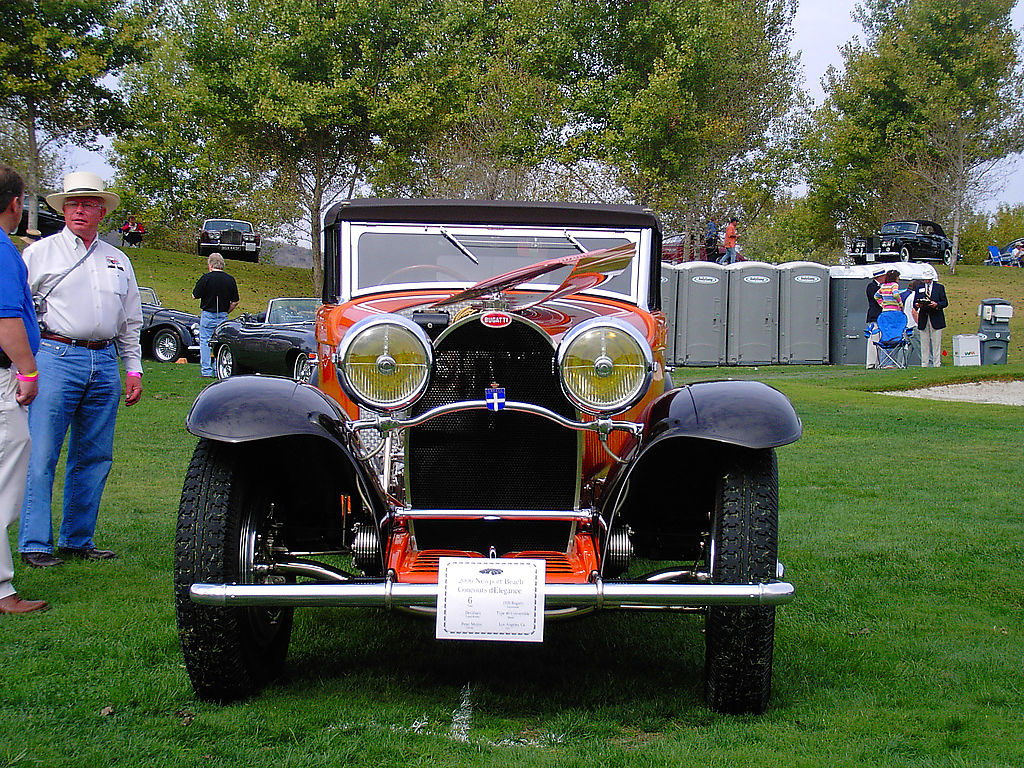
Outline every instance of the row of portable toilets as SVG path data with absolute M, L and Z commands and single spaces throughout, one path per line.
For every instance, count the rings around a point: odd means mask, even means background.
M 875 265 L 832 267 L 812 262 L 792 262 L 779 265 L 759 262 L 742 262 L 728 266 L 696 261 L 679 264 L 662 264 L 662 301 L 669 325 L 666 360 L 672 367 L 697 366 L 796 364 L 864 364 L 866 359 L 865 322 L 867 307 L 867 285 Z M 886 266 L 899 270 L 903 287 L 911 280 L 937 276 L 930 264 L 898 263 Z

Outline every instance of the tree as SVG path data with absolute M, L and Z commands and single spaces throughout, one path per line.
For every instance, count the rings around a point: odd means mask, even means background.
M 882 217 L 951 218 L 955 252 L 962 225 L 1000 159 L 1021 148 L 1024 129 L 1016 34 L 1010 23 L 1011 0 L 870 0 L 861 9 L 859 18 L 866 32 L 866 44 L 850 43 L 844 50 L 845 74 L 830 73 L 826 88 L 828 100 L 814 117 L 820 138 L 811 139 L 810 189 L 822 216 L 835 220 L 873 225 Z
M 275 175 L 238 145 L 224 140 L 213 125 L 196 113 L 193 105 L 198 97 L 193 92 L 193 74 L 185 59 L 182 42 L 172 27 L 158 30 L 151 57 L 127 69 L 120 82 L 132 121 L 112 141 L 115 182 L 125 207 L 147 224 L 150 241 L 183 250 L 194 250 L 197 225 L 205 218 L 222 217 L 249 220 L 265 235 L 279 234 L 284 222 L 293 218 L 294 202 L 275 182 Z
M 313 288 L 319 292 L 322 273 L 321 216 L 334 195 L 351 192 L 377 158 L 404 152 L 433 133 L 439 104 L 443 104 L 450 75 L 439 63 L 443 60 L 431 36 L 432 2 L 381 3 L 374 0 L 189 0 L 186 4 L 182 34 L 194 81 L 194 112 L 210 124 L 225 141 L 238 144 L 274 172 L 278 184 L 288 184 L 307 218 L 313 247 Z
M 569 61 L 568 103 L 572 113 L 566 124 L 574 128 L 565 145 L 568 158 L 587 157 L 607 162 L 619 169 L 621 181 L 641 204 L 651 205 L 692 232 L 700 232 L 700 219 L 724 205 L 726 197 L 749 167 L 766 171 L 772 166 L 765 161 L 775 140 L 784 139 L 788 131 L 786 117 L 795 105 L 796 64 L 788 49 L 794 5 L 790 0 L 725 0 L 713 3 L 702 0 L 651 0 L 638 4 L 589 0 L 561 4 L 564 24 L 575 41 Z M 785 185 L 779 175 L 772 184 L 777 192 Z
M 87 147 L 93 144 L 99 134 L 113 132 L 121 123 L 122 107 L 112 79 L 124 66 L 145 56 L 148 38 L 147 31 L 156 19 L 153 5 L 141 0 L 6 0 L 0 6 L 0 116 L 16 124 L 27 142 L 26 188 L 29 193 L 29 227 L 37 226 L 36 196 L 43 181 L 46 155 L 53 147 L 73 141 Z

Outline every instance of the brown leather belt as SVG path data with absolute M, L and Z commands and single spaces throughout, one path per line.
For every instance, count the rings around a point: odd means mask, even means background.
M 113 339 L 99 340 L 83 340 L 73 339 L 49 332 L 42 332 L 41 337 L 46 339 L 63 343 L 71 346 L 82 347 L 92 350 L 97 350 L 104 349 L 110 346 L 114 341 Z

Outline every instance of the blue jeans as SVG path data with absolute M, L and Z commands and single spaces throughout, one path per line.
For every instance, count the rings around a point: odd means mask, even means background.
M 114 344 L 102 350 L 92 350 L 43 339 L 36 357 L 39 374 L 39 394 L 30 406 L 28 418 L 32 444 L 19 535 L 19 552 L 53 552 L 53 540 L 51 515 L 54 477 L 59 456 L 70 428 L 63 495 L 63 515 L 58 537 L 58 547 L 88 550 L 94 546 L 93 538 L 101 497 L 112 462 L 115 421 L 122 390 L 117 354 Z
M 214 376 L 210 345 L 209 343 L 215 329 L 228 318 L 228 312 L 210 312 L 203 310 L 200 317 L 199 336 L 201 376 Z
M 727 248 L 725 253 L 721 259 L 720 258 L 718 264 L 728 265 L 736 262 L 736 250 L 735 246 L 730 248 Z

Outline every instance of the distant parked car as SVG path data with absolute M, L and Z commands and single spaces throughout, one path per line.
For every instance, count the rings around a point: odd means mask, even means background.
M 189 353 L 198 354 L 199 317 L 189 312 L 163 307 L 153 288 L 146 287 L 139 288 L 144 320 L 141 335 L 141 343 L 144 351 L 152 355 L 154 359 L 163 362 L 171 362 Z
M 315 366 L 316 341 L 314 331 L 315 312 L 320 302 L 314 298 L 276 298 L 269 301 L 266 311 L 257 315 L 245 314 L 221 324 L 214 332 L 210 342 L 216 378 L 224 379 L 236 374 L 250 372 L 287 376 L 302 382 L 308 382 Z
M 206 219 L 197 239 L 197 254 L 204 258 L 217 251 L 226 258 L 232 258 L 257 263 L 261 247 L 261 236 L 254 229 L 252 224 L 245 221 L 225 219 Z
M 38 219 L 37 228 L 42 238 L 63 230 L 65 223 L 63 215 L 50 208 L 43 197 L 38 196 Z M 28 200 L 27 195 L 24 200 L 24 208 L 18 228 L 14 234 L 25 236 L 28 226 Z
M 952 259 L 952 242 L 945 234 L 941 226 L 934 222 L 925 220 L 888 221 L 874 237 L 853 237 L 848 255 L 857 264 L 891 261 L 941 261 L 948 265 Z

